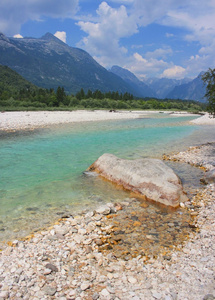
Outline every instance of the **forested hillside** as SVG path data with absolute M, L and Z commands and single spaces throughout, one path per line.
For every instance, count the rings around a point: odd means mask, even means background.
M 44 89 L 38 87 L 27 81 L 14 71 L 5 66 L 0 66 L 0 110 L 31 110 L 40 109 L 51 110 L 55 109 L 59 110 L 86 109 L 108 109 L 112 110 L 121 109 L 140 109 L 138 110 L 147 109 L 166 110 L 164 109 L 185 110 L 195 112 L 200 111 L 204 108 L 203 104 L 198 103 L 194 101 L 167 100 L 163 100 L 152 98 L 135 98 L 132 94 L 127 92 L 123 93 L 112 91 L 106 92 L 104 93 L 99 90 L 94 91 L 88 90 L 87 94 L 82 87 L 75 95 L 66 93 L 63 87 L 59 86 L 56 90 L 52 88 Z
M 16 72 L 9 68 L 10 67 L 0 65 L 0 94 L 1 98 L 5 98 L 6 99 L 10 96 L 15 94 L 21 90 L 23 89 L 27 89 L 36 90 L 37 87 L 30 82 L 26 80 L 20 75 Z

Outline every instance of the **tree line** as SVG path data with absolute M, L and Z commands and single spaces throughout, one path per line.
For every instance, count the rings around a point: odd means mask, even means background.
M 167 109 L 172 110 L 183 110 L 197 112 L 205 109 L 204 104 L 193 101 L 166 99 L 147 98 L 139 99 L 135 98 L 131 93 L 121 93 L 112 91 L 103 93 L 99 90 L 93 91 L 89 90 L 86 94 L 83 89 L 79 91 L 74 95 L 67 95 L 63 87 L 58 87 L 56 91 L 53 89 L 45 89 L 39 88 L 35 89 L 29 88 L 23 88 L 18 91 L 9 92 L 0 88 L 0 108 L 5 110 L 22 109 L 77 109 L 108 109 L 112 110 L 121 109 L 130 109 L 128 110 L 137 109 L 141 110 L 148 109 L 163 110 Z
M 69 95 L 65 92 L 64 87 L 58 87 L 55 91 L 53 88 L 47 89 L 39 88 L 26 80 L 17 73 L 6 66 L 0 66 L 0 110 L 37 109 L 57 109 L 68 110 L 77 108 L 96 109 L 153 109 L 162 110 L 167 109 L 186 110 L 195 112 L 208 109 L 207 110 L 215 116 L 215 69 L 210 69 L 202 75 L 202 79 L 206 86 L 206 92 L 207 104 L 208 105 L 193 101 L 167 99 L 145 98 L 140 99 L 127 92 L 125 93 L 120 93 L 117 91 L 102 92 L 99 90 L 91 91 L 90 88 L 87 92 L 82 88 L 74 95 Z

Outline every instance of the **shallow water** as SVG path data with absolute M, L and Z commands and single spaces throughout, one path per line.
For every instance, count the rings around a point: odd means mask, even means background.
M 99 177 L 92 177 L 86 176 L 82 173 L 101 155 L 106 152 L 112 153 L 122 158 L 161 157 L 162 153 L 185 149 L 188 146 L 215 139 L 215 134 L 212 128 L 205 126 L 189 125 L 188 121 L 194 117 L 167 117 L 159 114 L 155 116 L 143 119 L 96 122 L 69 124 L 62 126 L 53 126 L 48 129 L 37 130 L 33 132 L 20 132 L 8 134 L 2 133 L 0 143 L 0 240 L 8 240 L 24 236 L 33 231 L 49 224 L 61 216 L 67 214 L 74 214 L 80 211 L 98 206 L 98 203 L 111 202 L 124 199 L 130 195 L 126 192 L 117 189 L 110 183 L 102 181 Z M 183 171 L 179 167 L 175 166 L 188 189 L 203 175 L 187 165 Z
M 111 226 L 112 230 L 108 236 L 106 233 L 102 239 L 104 243 L 99 247 L 99 251 L 107 253 L 112 252 L 116 257 L 127 260 L 132 257 L 141 256 L 145 256 L 145 258 L 156 257 L 160 255 L 165 256 L 168 260 L 168 255 L 172 249 L 185 241 L 191 231 L 195 231 L 197 229 L 191 229 L 190 226 L 193 222 L 192 218 L 187 210 L 181 208 L 175 209 L 164 207 L 142 200 L 132 199 L 132 202 L 128 203 L 116 214 L 109 215 L 108 218 L 102 218 L 105 226 Z

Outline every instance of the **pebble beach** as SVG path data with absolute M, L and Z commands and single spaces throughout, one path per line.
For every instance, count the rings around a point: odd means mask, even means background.
M 117 247 L 121 245 L 123 226 L 117 226 L 115 218 L 123 212 L 127 212 L 135 204 L 139 203 L 137 199 L 127 199 L 120 203 L 110 203 L 102 206 L 93 211 L 84 211 L 77 215 L 66 215 L 50 227 L 30 235 L 22 240 L 16 240 L 8 242 L 8 246 L 0 252 L 0 299 L 59 299 L 63 300 L 72 299 L 134 300 L 142 299 L 181 300 L 210 300 L 215 299 L 214 273 L 215 269 L 215 236 L 214 232 L 215 224 L 215 182 L 205 180 L 203 188 L 196 191 L 189 201 L 180 204 L 180 208 L 190 214 L 189 225 L 190 230 L 181 243 L 173 243 L 172 247 L 164 248 L 156 254 L 140 251 L 133 252 L 128 248 L 118 256 Z M 18 112 L 0 114 L 0 130 L 12 130 L 29 129 L 68 122 L 98 120 L 117 118 L 135 118 L 140 117 L 140 112 L 132 112 L 116 113 L 100 112 Z M 204 169 L 206 173 L 214 170 L 215 166 L 213 154 L 214 143 L 191 148 L 182 153 L 173 153 L 163 159 L 183 161 Z M 193 121 L 199 124 L 215 125 L 215 119 L 211 119 L 207 114 Z M 138 230 L 139 220 L 134 211 L 133 216 L 133 226 Z M 153 243 L 153 236 L 146 235 L 146 239 Z M 168 226 L 174 227 L 175 223 Z
M 70 123 L 82 122 L 97 121 L 114 120 L 121 119 L 133 119 L 145 117 L 149 115 L 158 113 L 158 111 L 115 111 L 97 110 L 93 111 L 81 110 L 75 111 L 25 111 L 3 112 L 0 113 L 0 130 L 7 131 L 13 131 L 27 129 L 34 130 L 32 129 L 39 128 L 54 125 Z M 180 113 L 169 111 L 162 111 L 162 113 L 177 117 L 178 116 L 194 116 L 188 113 Z M 210 120 L 208 116 L 205 119 Z
M 97 121 L 106 120 L 138 118 L 140 114 L 135 112 L 119 112 L 99 111 L 95 111 L 80 110 L 76 111 L 30 111 L 10 112 L 6 112 L 0 113 L 0 130 L 14 131 L 18 130 L 29 129 L 34 130 L 32 129 L 48 126 L 62 124 L 81 122 Z

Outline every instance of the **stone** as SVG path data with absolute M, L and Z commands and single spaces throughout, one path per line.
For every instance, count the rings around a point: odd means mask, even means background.
M 133 284 L 137 283 L 137 281 L 135 277 L 129 276 L 128 278 L 128 282 L 132 283 Z
M 111 286 L 107 286 L 106 288 L 109 293 L 111 294 L 115 294 L 115 289 Z
M 110 294 L 106 288 L 105 288 L 100 292 L 100 296 L 101 295 L 104 297 L 108 297 Z
M 43 290 L 45 294 L 50 296 L 54 296 L 57 291 L 58 290 L 54 287 L 48 286 L 46 286 Z
M 93 300 L 95 300 L 99 299 L 99 294 L 96 292 L 95 292 L 92 297 Z
M 211 183 L 211 182 L 215 182 L 215 168 L 211 170 L 207 172 L 206 172 L 205 176 L 206 174 L 206 180 Z
M 115 206 L 116 211 L 122 210 L 122 205 L 119 203 L 115 203 L 114 208 Z
M 159 299 L 158 300 L 162 298 L 162 295 L 159 293 L 155 291 L 152 291 L 152 295 L 155 299 Z
M 96 212 L 100 214 L 106 215 L 110 214 L 111 210 L 111 208 L 109 206 L 105 205 L 106 206 L 102 206 L 97 209 Z
M 215 296 L 211 294 L 208 294 L 204 296 L 203 300 L 214 300 L 215 298 Z
M 9 297 L 9 292 L 7 291 L 1 291 L 0 294 L 0 299 L 8 299 Z
M 90 283 L 86 281 L 87 282 L 83 282 L 80 287 L 82 291 L 83 291 L 87 290 L 90 286 Z
M 54 272 L 58 272 L 58 268 L 54 265 L 50 263 L 48 263 L 47 265 L 46 263 L 46 267 L 45 265 L 46 269 L 49 269 Z
M 98 246 L 101 246 L 103 243 L 101 239 L 96 239 L 95 242 Z
M 75 297 L 76 295 L 76 291 L 74 290 L 70 290 L 68 294 L 69 297 L 72 298 L 70 297 Z
M 56 226 L 58 225 L 54 226 L 54 227 L 56 234 L 62 235 L 63 236 L 68 233 L 69 230 L 68 229 L 66 226 Z
M 110 181 L 134 193 L 147 199 L 173 207 L 178 207 L 180 203 L 185 201 L 189 198 L 184 194 L 181 182 L 179 178 L 170 167 L 169 167 L 162 161 L 158 159 L 147 159 L 127 160 L 121 159 L 111 154 L 106 153 L 97 159 L 88 169 L 89 171 L 97 172 L 101 176 Z
M 11 243 L 15 246 L 17 246 L 19 243 L 19 241 L 17 240 L 15 240 Z
M 75 238 L 74 239 L 76 243 L 81 244 L 79 243 L 83 242 L 84 238 L 82 235 L 77 235 L 73 237 Z
M 47 268 L 44 270 L 44 275 L 48 275 L 53 271 L 51 269 Z

